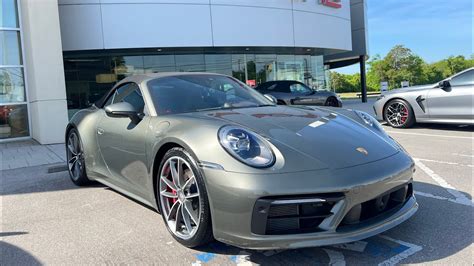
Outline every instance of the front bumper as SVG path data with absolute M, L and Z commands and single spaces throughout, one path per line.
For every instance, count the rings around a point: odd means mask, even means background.
M 386 101 L 383 99 L 379 99 L 381 100 L 377 100 L 374 104 L 373 107 L 374 113 L 375 111 L 376 119 L 379 121 L 383 121 L 384 119 L 383 114 L 384 110 L 383 109 Z
M 286 249 L 328 245 L 355 241 L 375 235 L 387 230 L 405 221 L 415 213 L 418 207 L 416 200 L 412 195 L 400 206 L 357 225 L 340 226 L 344 218 L 354 207 L 378 197 L 384 193 L 411 182 L 415 163 L 404 153 L 400 152 L 392 156 L 375 162 L 343 169 L 330 169 L 315 171 L 261 175 L 254 175 L 228 172 L 221 170 L 203 168 L 206 179 L 206 186 L 210 203 L 214 237 L 218 240 L 238 247 L 256 249 Z M 259 199 L 271 197 L 316 195 L 322 194 L 335 193 L 343 194 L 343 199 L 339 201 L 331 211 L 331 215 L 320 225 L 321 229 L 317 232 L 288 234 L 257 234 L 252 226 L 252 220 L 255 216 L 254 209 Z

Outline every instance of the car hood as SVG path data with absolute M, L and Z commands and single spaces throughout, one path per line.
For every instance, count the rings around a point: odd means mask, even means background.
M 407 92 L 411 92 L 424 90 L 433 88 L 433 85 L 431 84 L 429 85 L 412 86 L 410 87 L 400 88 L 394 89 L 389 92 L 385 93 L 388 95 L 389 94 L 393 94 Z
M 322 168 L 321 166 L 332 168 L 343 168 L 368 163 L 388 157 L 398 152 L 398 148 L 392 145 L 384 134 L 370 129 L 358 122 L 333 110 L 322 108 L 312 108 L 276 106 L 273 107 L 248 108 L 216 111 L 198 114 L 203 116 L 216 118 L 230 124 L 236 124 L 256 132 L 269 139 L 280 151 L 289 148 L 317 161 L 310 162 Z

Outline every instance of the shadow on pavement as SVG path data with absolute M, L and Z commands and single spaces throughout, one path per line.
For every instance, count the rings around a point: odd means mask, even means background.
M 34 257 L 31 253 L 9 243 L 3 242 L 5 241 L 0 241 L 1 265 L 42 265 L 42 263 Z M 14 234 L 17 232 L 2 233 L 5 234 L 11 233 Z M 19 232 L 25 234 L 27 233 Z

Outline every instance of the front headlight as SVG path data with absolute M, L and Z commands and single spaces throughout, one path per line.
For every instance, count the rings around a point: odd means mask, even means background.
M 401 144 L 396 141 L 390 136 L 387 134 L 379 122 L 372 116 L 365 112 L 354 110 L 355 113 L 363 120 L 366 125 L 376 130 L 380 133 L 381 133 L 384 138 L 393 146 L 400 149 L 406 153 L 408 154 L 408 152 L 401 145 Z
M 365 112 L 354 110 L 354 112 L 358 115 L 361 120 L 363 120 L 366 125 L 375 129 L 384 135 L 388 137 L 388 136 L 383 128 L 379 122 L 372 116 Z
M 376 101 L 378 101 L 384 98 L 386 96 L 382 94 L 381 95 L 377 97 Z
M 221 145 L 227 152 L 240 161 L 252 167 L 263 168 L 272 166 L 275 161 L 275 156 L 267 140 L 257 134 L 239 127 L 229 125 L 221 128 L 218 133 L 218 137 Z

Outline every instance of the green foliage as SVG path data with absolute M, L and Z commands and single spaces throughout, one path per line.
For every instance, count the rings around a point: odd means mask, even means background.
M 389 82 L 389 88 L 392 89 L 400 87 L 402 81 L 409 81 L 411 85 L 432 84 L 440 81 L 461 71 L 474 66 L 474 54 L 469 60 L 462 56 L 450 56 L 450 57 L 431 64 L 426 63 L 422 58 L 415 54 L 408 48 L 401 45 L 397 45 L 383 58 L 376 54 L 368 63 L 369 68 L 367 74 L 367 87 L 368 91 L 376 91 L 380 90 L 380 82 L 385 81 Z M 360 91 L 360 76 L 358 73 L 351 75 L 347 75 L 331 72 L 331 88 L 337 92 L 355 92 Z

